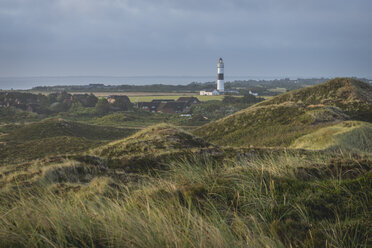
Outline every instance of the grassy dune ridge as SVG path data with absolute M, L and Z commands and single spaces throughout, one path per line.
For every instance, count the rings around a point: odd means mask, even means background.
M 320 112 L 326 112 L 318 108 L 318 115 L 315 108 L 308 108 L 300 106 L 294 103 L 284 103 L 279 105 L 259 106 L 254 106 L 236 114 L 224 118 L 218 121 L 207 124 L 195 130 L 194 134 L 205 139 L 210 142 L 219 145 L 246 146 L 248 145 L 259 146 L 282 146 L 286 147 L 290 145 L 292 141 L 301 136 L 316 130 L 320 127 L 326 126 L 338 121 L 342 121 L 345 116 L 337 114 L 337 110 L 333 115 L 327 115 L 329 122 L 319 120 Z M 315 123 L 318 125 L 313 125 Z
M 123 139 L 114 141 L 104 146 L 97 148 L 96 153 L 101 156 L 108 157 L 122 157 L 127 155 L 130 156 L 141 154 L 149 154 L 165 152 L 169 152 L 173 150 L 177 150 L 195 148 L 201 148 L 211 146 L 211 145 L 201 139 L 197 138 L 190 134 L 172 125 L 166 124 L 158 124 L 144 129 L 138 132 L 133 135 Z
M 336 78 L 323 84 L 292 91 L 278 96 L 252 106 L 214 122 L 209 123 L 195 130 L 193 133 L 209 142 L 219 145 L 246 146 L 281 146 L 288 147 L 293 141 L 302 136 L 313 132 L 321 128 L 328 126 L 347 120 L 360 120 L 370 122 L 372 121 L 372 86 L 366 83 L 352 79 L 344 78 Z
M 64 170 L 59 177 L 45 176 L 59 168 L 80 166 L 74 161 L 65 161 L 58 165 L 51 163 L 44 168 L 39 179 L 28 191 L 15 188 L 1 190 L 0 219 L 0 246 L 5 247 L 65 247 L 69 246 L 90 247 L 121 247 L 125 246 L 144 247 L 287 247 L 291 245 L 301 247 L 336 247 L 367 247 L 371 245 L 370 215 L 371 193 L 371 160 L 359 158 L 346 157 L 334 160 L 326 156 L 313 156 L 303 157 L 291 154 L 284 154 L 252 160 L 232 161 L 217 165 L 214 160 L 197 159 L 185 161 L 179 160 L 169 164 L 169 170 L 160 172 L 156 175 L 142 175 L 123 184 L 121 180 L 104 173 L 99 174 L 91 170 Z M 62 179 L 79 173 L 83 176 L 81 180 L 67 182 Z
M 131 171 L 137 171 L 163 167 L 165 161 L 171 160 L 180 156 L 190 156 L 193 154 L 201 154 L 205 153 L 209 155 L 213 152 L 222 153 L 222 151 L 201 139 L 197 138 L 191 134 L 175 126 L 163 123 L 146 128 L 138 132 L 131 136 L 111 142 L 105 145 L 93 149 L 91 153 L 97 156 L 107 159 L 110 166 L 122 168 Z
M 285 102 L 292 102 L 303 103 L 305 106 L 323 104 L 321 105 L 335 106 L 343 110 L 347 114 L 355 119 L 368 121 L 372 121 L 372 86 L 369 84 L 355 79 L 347 78 L 336 78 L 326 82 L 326 83 L 292 91 L 278 96 L 264 102 L 257 104 L 263 106 L 263 105 L 278 104 Z

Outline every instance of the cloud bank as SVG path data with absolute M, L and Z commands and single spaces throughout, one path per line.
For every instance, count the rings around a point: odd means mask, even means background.
M 315 0 L 309 1 L 287 0 L 232 0 L 228 1 L 216 0 L 191 0 L 187 1 L 173 0 L 0 0 L 0 76 L 111 75 L 119 76 L 148 75 L 214 75 L 217 58 L 224 57 L 226 65 L 226 74 L 236 75 L 270 76 L 372 76 L 372 0 Z

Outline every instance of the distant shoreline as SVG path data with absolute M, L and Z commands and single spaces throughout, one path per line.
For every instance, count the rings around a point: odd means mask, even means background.
M 157 84 L 174 85 L 186 85 L 195 82 L 201 83 L 210 82 L 214 82 L 216 78 L 215 74 L 210 76 L 150 76 L 118 77 L 88 76 L 44 77 L 0 77 L 0 89 L 7 90 L 13 89 L 20 90 L 28 90 L 34 87 L 41 86 L 47 86 L 51 87 L 62 86 L 79 86 L 92 84 L 119 85 L 127 85 L 140 86 Z M 230 76 L 226 75 L 226 81 L 245 80 L 269 80 L 282 79 L 287 77 L 254 76 Z M 288 77 L 293 79 L 294 77 Z

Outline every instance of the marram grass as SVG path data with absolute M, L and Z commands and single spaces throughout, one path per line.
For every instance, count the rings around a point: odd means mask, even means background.
M 93 175 L 89 182 L 61 182 L 55 177 L 42 178 L 26 190 L 23 186 L 17 188 L 14 183 L 11 191 L 3 187 L 0 196 L 0 247 L 7 247 L 335 247 L 370 247 L 371 241 L 371 160 L 342 156 L 337 159 L 324 155 L 311 157 L 292 154 L 282 154 L 253 160 L 227 161 L 222 164 L 206 157 L 171 162 L 167 171 L 160 171 L 154 175 L 139 175 L 135 181 L 122 182 L 109 174 L 105 175 Z M 63 170 L 67 173 L 90 173 L 90 170 Z M 72 166 L 84 166 L 68 160 L 61 168 Z

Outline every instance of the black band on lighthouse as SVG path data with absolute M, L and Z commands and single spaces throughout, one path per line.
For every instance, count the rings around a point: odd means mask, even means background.
M 218 80 L 224 80 L 224 74 L 218 74 Z

